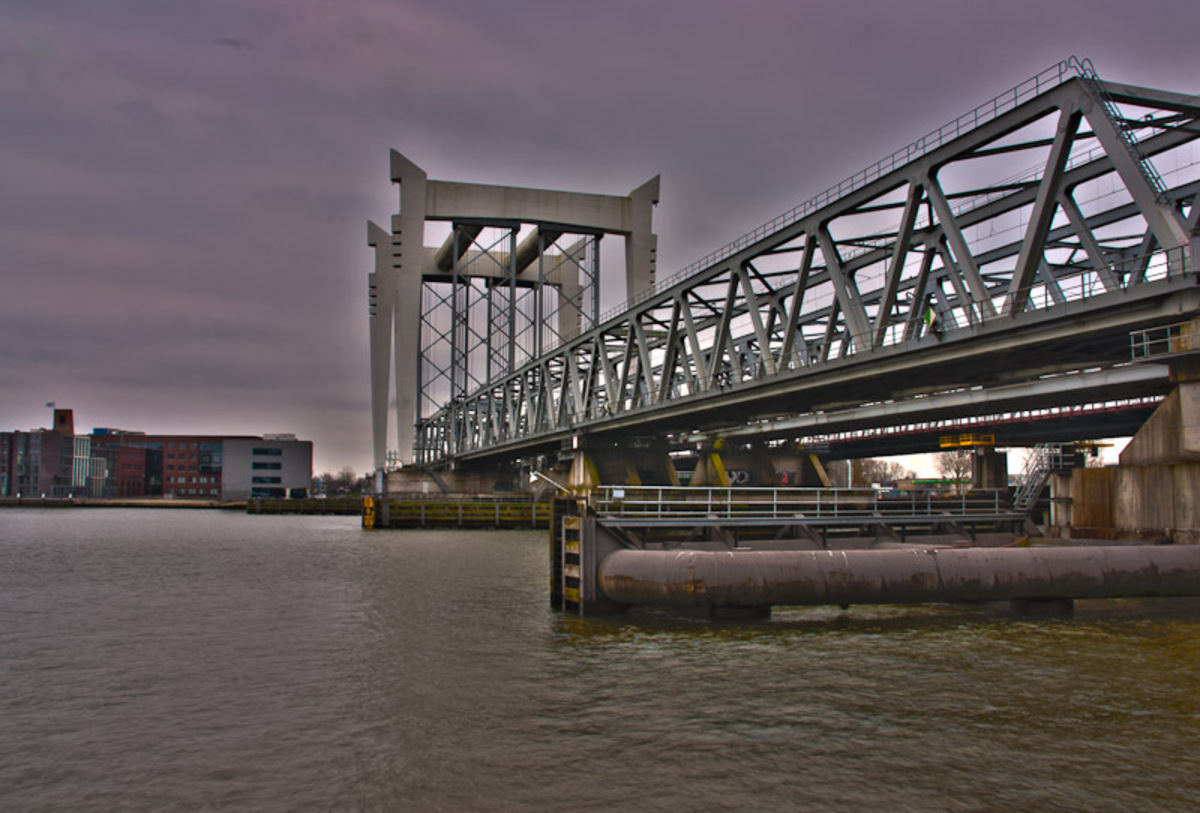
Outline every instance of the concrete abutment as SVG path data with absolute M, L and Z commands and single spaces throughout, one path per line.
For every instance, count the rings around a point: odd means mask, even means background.
M 1050 481 L 1056 509 L 1051 531 L 1066 537 L 1119 539 L 1195 544 L 1200 542 L 1200 380 L 1184 380 L 1171 392 L 1120 455 L 1119 465 L 1102 469 L 1077 469 Z

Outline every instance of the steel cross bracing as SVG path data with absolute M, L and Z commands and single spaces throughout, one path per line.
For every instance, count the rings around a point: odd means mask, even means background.
M 466 423 L 460 408 L 468 394 L 502 378 L 549 346 L 558 346 L 597 324 L 600 233 L 582 233 L 536 224 L 519 247 L 517 239 L 525 224 L 462 221 L 452 224 L 446 273 L 423 275 L 421 284 L 420 341 L 418 352 L 419 414 L 425 418 L 447 405 L 449 419 L 436 422 L 418 441 L 436 448 L 458 445 Z
M 551 348 L 430 415 L 420 423 L 421 463 L 429 465 L 544 447 L 575 432 L 716 430 L 771 416 L 811 414 L 894 398 L 920 398 L 949 386 L 1008 384 L 1128 361 L 1128 330 L 1197 309 L 1195 243 L 1200 152 L 1200 98 L 1100 81 L 1087 63 L 1069 61 L 1044 72 L 707 258 L 659 286 L 652 295 L 562 345 Z

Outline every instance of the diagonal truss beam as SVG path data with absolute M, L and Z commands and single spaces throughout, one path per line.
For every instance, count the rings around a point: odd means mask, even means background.
M 1029 297 L 1035 272 L 1042 261 L 1046 238 L 1058 201 L 1063 179 L 1063 172 L 1082 116 L 1078 110 L 1063 109 L 1061 113 L 1056 133 L 1039 187 L 1030 219 L 1010 283 L 1005 308 L 1005 315 L 1022 311 Z

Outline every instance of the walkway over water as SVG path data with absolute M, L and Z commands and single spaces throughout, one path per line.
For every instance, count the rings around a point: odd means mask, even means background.
M 552 452 L 580 433 L 602 442 L 648 435 L 693 442 L 722 434 L 796 439 L 939 419 L 1162 396 L 1170 387 L 1168 366 L 1156 358 L 1131 365 L 1130 333 L 1190 320 L 1200 308 L 1196 261 L 1200 179 L 1200 97 L 1101 81 L 1087 62 L 1071 58 L 1004 93 L 646 290 L 620 312 L 578 323 L 584 330 L 507 369 L 472 369 L 468 313 L 464 315 L 454 375 L 475 385 L 451 391 L 439 408 L 419 417 L 415 461 L 431 467 Z

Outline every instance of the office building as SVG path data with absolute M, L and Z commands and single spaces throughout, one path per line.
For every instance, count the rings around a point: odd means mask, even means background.
M 89 435 L 75 435 L 72 410 L 54 410 L 53 428 L 0 433 L 0 497 L 33 497 L 150 498 L 237 501 L 253 497 L 306 497 L 312 476 L 312 443 L 287 435 L 243 436 L 159 435 L 109 428 L 97 428 Z

